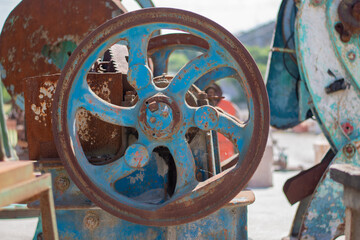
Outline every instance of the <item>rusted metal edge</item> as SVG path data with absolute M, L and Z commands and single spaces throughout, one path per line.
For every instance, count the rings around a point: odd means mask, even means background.
M 83 171 L 79 171 L 80 167 L 71 151 L 71 146 L 62 141 L 68 137 L 66 118 L 66 104 L 61 106 L 68 97 L 70 92 L 56 91 L 56 103 L 53 118 L 54 126 L 55 140 L 65 166 L 73 180 L 88 197 L 107 211 L 126 220 L 141 224 L 158 226 L 173 225 L 193 221 L 210 214 L 228 202 L 242 190 L 255 171 L 262 157 L 266 144 L 269 127 L 269 117 L 268 100 L 266 90 L 262 82 L 262 77 L 251 56 L 238 40 L 222 27 L 210 20 L 193 13 L 174 9 L 156 8 L 135 11 L 118 17 L 107 22 L 87 37 L 75 51 L 62 73 L 60 83 L 66 90 L 71 83 L 69 73 L 74 74 L 82 63 L 78 62 L 73 66 L 73 61 L 78 61 L 80 56 L 84 57 L 92 52 L 92 49 L 87 49 L 88 42 L 93 42 L 93 47 L 123 29 L 142 24 L 148 21 L 157 22 L 166 22 L 185 25 L 198 29 L 209 35 L 222 44 L 234 58 L 242 69 L 250 87 L 254 91 L 248 94 L 253 98 L 254 106 L 254 125 L 261 134 L 254 134 L 250 142 L 250 147 L 247 152 L 241 167 L 237 166 L 231 171 L 227 171 L 211 179 L 216 188 L 205 182 L 198 185 L 200 190 L 208 193 L 207 198 L 197 197 L 190 201 L 181 203 L 175 201 L 157 211 L 149 211 L 133 208 L 118 202 L 106 195 L 94 184 L 90 180 Z M 87 52 L 81 52 L 84 47 Z M 205 210 L 204 205 L 208 206 Z M 57 125 L 62 127 L 58 129 Z M 96 37 L 100 34 L 100 38 Z

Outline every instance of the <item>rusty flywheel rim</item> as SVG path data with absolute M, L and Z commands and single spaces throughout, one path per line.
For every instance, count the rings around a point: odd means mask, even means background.
M 140 10 L 122 15 L 107 22 L 98 28 L 87 37 L 74 52 L 62 72 L 55 96 L 53 115 L 53 130 L 58 151 L 66 169 L 74 182 L 84 193 L 88 197 L 99 206 L 110 213 L 125 220 L 140 224 L 158 226 L 181 224 L 199 219 L 217 210 L 237 195 L 245 186 L 255 171 L 262 157 L 266 144 L 269 127 L 269 108 L 266 90 L 260 73 L 253 59 L 238 40 L 222 27 L 210 20 L 193 13 L 181 10 L 162 8 Z M 120 202 L 97 185 L 92 180 L 85 172 L 81 165 L 77 160 L 74 148 L 71 144 L 68 119 L 69 98 L 74 81 L 84 64 L 98 47 L 106 41 L 109 41 L 106 46 L 111 45 L 117 42 L 114 36 L 123 31 L 144 24 L 163 23 L 161 22 L 189 27 L 190 31 L 199 31 L 217 41 L 232 57 L 241 70 L 245 78 L 247 89 L 254 106 L 252 118 L 253 130 L 248 148 L 244 154 L 242 162 L 230 169 L 198 185 L 195 189 L 168 203 L 153 209 L 146 209 L 129 205 L 125 201 Z

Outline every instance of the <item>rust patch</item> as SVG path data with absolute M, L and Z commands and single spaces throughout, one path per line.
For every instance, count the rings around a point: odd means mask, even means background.
M 69 0 L 56 1 L 34 0 L 23 0 L 17 6 L 9 15 L 4 25 L 0 38 L 0 63 L 6 71 L 6 78 L 2 79 L 6 87 L 12 96 L 14 96 L 22 93 L 22 83 L 25 78 L 48 74 L 58 73 L 60 70 L 56 65 L 53 60 L 43 55 L 44 46 L 49 46 L 49 49 L 53 49 L 62 42 L 66 41 L 70 41 L 77 45 L 81 42 L 81 40 L 98 26 L 113 17 L 113 13 L 123 13 L 119 5 L 115 4 L 113 0 L 79 0 L 75 1 Z M 63 49 L 65 56 L 70 57 L 72 50 Z
M 29 159 L 36 160 L 46 158 L 57 158 L 58 156 L 53 138 L 51 118 L 52 114 L 53 95 L 55 91 L 58 79 L 60 75 L 55 73 L 54 75 L 42 76 L 26 79 L 24 88 L 25 100 L 25 110 L 29 155 Z M 77 125 L 80 142 L 85 152 L 88 156 L 97 156 L 111 153 L 115 154 L 121 149 L 121 138 L 122 132 L 121 127 L 106 123 L 98 119 L 85 110 L 82 109 L 77 112 Z M 122 103 L 123 91 L 122 87 L 123 75 L 119 74 L 109 73 L 98 74 L 88 73 L 88 83 L 93 92 L 97 94 L 100 98 L 111 103 L 119 105 Z M 102 158 L 95 157 L 90 161 L 102 161 Z

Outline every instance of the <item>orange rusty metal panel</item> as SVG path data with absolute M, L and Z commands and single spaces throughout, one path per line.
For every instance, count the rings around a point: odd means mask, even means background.
M 24 88 L 25 100 L 25 113 L 29 154 L 29 159 L 33 160 L 45 158 L 58 158 L 58 156 L 53 138 L 51 121 L 53 97 L 60 74 L 55 74 L 29 78 L 26 79 Z M 85 110 L 78 112 L 77 117 L 79 124 L 79 133 L 80 140 L 86 155 L 95 161 L 104 161 L 104 158 L 97 158 L 101 156 L 108 158 L 112 155 L 116 155 L 121 153 L 121 140 L 122 132 L 121 127 L 106 123 L 94 117 Z M 93 92 L 105 101 L 118 105 L 120 105 L 123 99 L 123 90 L 122 83 L 124 74 L 119 73 L 104 73 L 100 74 L 94 73 L 88 73 L 88 83 Z M 106 153 L 110 153 L 110 156 L 102 156 Z
M 75 1 L 69 0 L 56 1 L 46 0 L 23 0 L 17 6 L 9 15 L 3 27 L 0 37 L 0 66 L 1 78 L 10 94 L 15 97 L 22 92 L 22 81 L 26 78 L 35 76 L 52 74 L 60 72 L 72 52 L 85 36 L 91 32 L 101 24 L 115 16 L 120 14 L 126 11 L 121 4 L 119 0 L 79 0 Z

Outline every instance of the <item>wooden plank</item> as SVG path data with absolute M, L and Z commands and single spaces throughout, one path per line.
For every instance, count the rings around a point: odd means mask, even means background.
M 334 164 L 330 169 L 330 177 L 334 180 L 344 185 L 344 186 L 353 188 L 359 191 L 360 191 L 360 168 L 349 164 Z
M 360 238 L 360 212 L 350 208 L 346 208 L 345 215 L 345 233 L 346 239 L 353 240 L 359 240 Z
M 15 208 L 9 209 L 11 208 L 6 208 L 4 209 L 0 209 L 0 219 L 6 219 L 31 218 L 38 217 L 40 216 L 40 212 L 38 209 L 20 208 Z
M 20 182 L 34 178 L 33 171 L 33 162 L 29 161 L 9 161 L 7 162 L 0 162 L 0 190 L 4 189 Z
M 58 232 L 56 218 L 54 204 L 53 195 L 51 189 L 48 189 L 48 190 L 42 193 L 40 197 L 40 199 L 41 215 L 43 220 L 42 223 L 44 237 L 45 239 L 49 239 L 58 240 Z
M 33 196 L 43 192 L 51 188 L 51 175 L 48 173 L 36 178 L 35 178 L 15 184 L 13 186 L 3 189 L 0 190 L 0 207 L 6 206 L 11 204 L 13 203 L 17 203 L 25 200 L 28 199 Z

